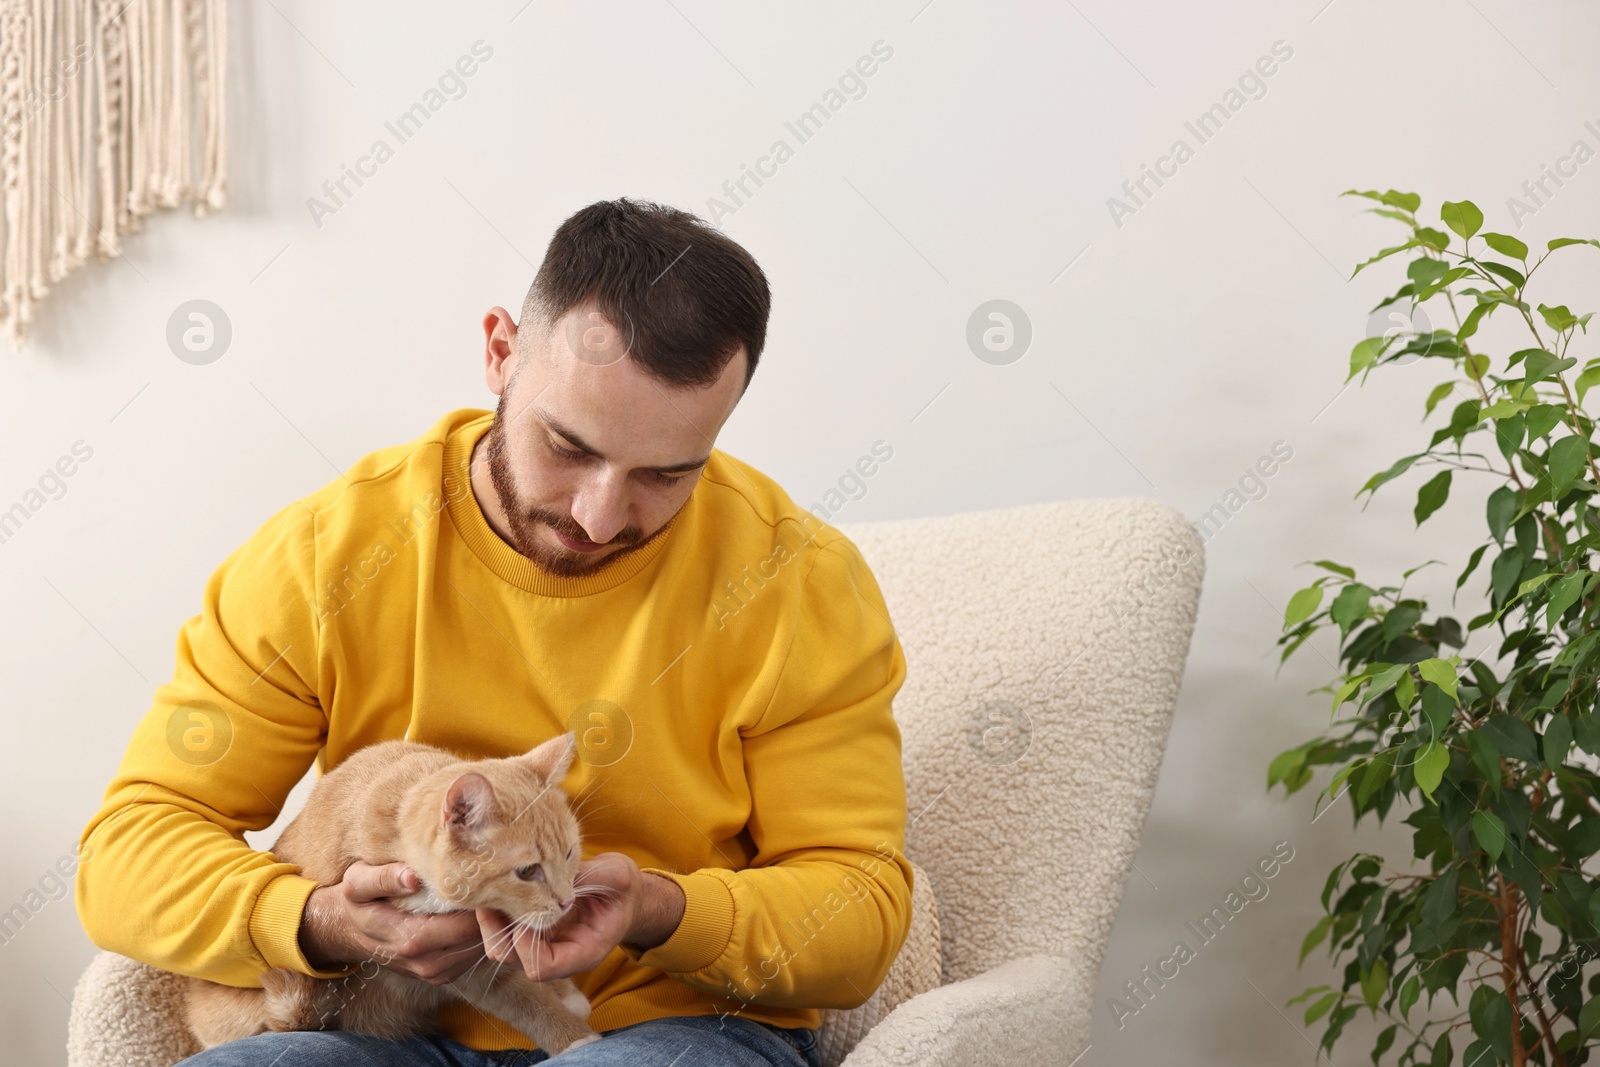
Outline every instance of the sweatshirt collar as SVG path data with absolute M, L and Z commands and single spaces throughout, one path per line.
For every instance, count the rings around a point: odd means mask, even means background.
M 453 524 L 473 554 L 499 578 L 529 593 L 554 597 L 580 597 L 609 590 L 632 578 L 651 564 L 663 550 L 682 511 L 669 522 L 668 527 L 644 547 L 629 553 L 589 576 L 568 577 L 551 574 L 506 543 L 489 524 L 471 488 L 469 467 L 474 447 L 492 425 L 493 413 L 489 412 L 456 428 L 446 439 L 443 455 L 444 486 L 466 485 L 466 492 L 445 492 Z

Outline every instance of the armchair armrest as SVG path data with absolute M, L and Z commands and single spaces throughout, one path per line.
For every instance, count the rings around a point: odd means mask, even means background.
M 1083 966 L 1061 957 L 1033 955 L 1004 963 L 982 974 L 923 993 L 899 1005 L 861 1040 L 844 1062 L 843 1067 L 896 1067 L 913 1062 L 921 1067 L 969 1067 L 976 1063 L 1003 1063 L 1010 1067 L 1062 1067 L 1075 1061 L 1088 1043 L 1095 982 Z
M 183 1022 L 186 978 L 104 950 L 94 957 L 75 987 L 69 1019 L 67 1047 L 68 1067 L 168 1067 L 202 1050 Z

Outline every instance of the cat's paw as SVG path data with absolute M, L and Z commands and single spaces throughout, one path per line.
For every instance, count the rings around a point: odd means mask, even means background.
M 600 1040 L 602 1035 L 597 1033 L 593 1033 L 580 1038 L 572 1042 L 561 1051 L 564 1053 L 577 1049 Z
M 592 1005 L 582 992 L 575 988 L 561 997 L 561 1004 L 581 1019 L 587 1019 L 592 1010 Z

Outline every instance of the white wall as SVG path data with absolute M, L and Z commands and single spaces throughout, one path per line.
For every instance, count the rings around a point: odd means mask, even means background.
M 233 201 L 218 218 L 156 218 L 120 260 L 90 267 L 52 293 L 28 348 L 0 354 L 0 505 L 9 505 L 80 439 L 94 456 L 0 553 L 0 673 L 6 743 L 0 747 L 0 909 L 18 901 L 76 841 L 214 566 L 269 514 L 370 450 L 416 436 L 446 408 L 492 403 L 481 381 L 479 317 L 492 304 L 517 308 L 550 232 L 570 211 L 601 197 L 644 195 L 698 211 L 807 108 L 880 39 L 893 58 L 723 226 L 761 260 L 776 289 L 768 352 L 718 445 L 766 470 L 809 504 L 880 437 L 895 453 L 840 521 L 938 514 L 1076 497 L 1150 495 L 1198 516 L 1280 439 L 1294 455 L 1209 544 L 1206 594 L 1161 784 L 1104 969 L 1093 1046 L 1081 1062 L 1277 1064 L 1312 1051 L 1273 1005 L 1325 973 L 1292 964 L 1326 870 L 1360 844 L 1405 859 L 1405 834 L 1351 831 L 1344 809 L 1312 824 L 1308 796 L 1264 796 L 1266 762 L 1325 722 L 1328 640 L 1273 676 L 1278 614 L 1311 559 L 1334 556 L 1381 582 L 1432 556 L 1451 562 L 1422 585 L 1446 590 L 1482 524 L 1472 491 L 1416 532 L 1406 482 L 1362 511 L 1352 496 L 1367 476 L 1425 441 L 1420 401 L 1440 372 L 1425 360 L 1339 395 L 1348 351 L 1401 267 L 1344 278 L 1396 230 L 1337 194 L 1348 187 L 1415 189 L 1426 201 L 1475 198 L 1495 228 L 1535 240 L 1600 232 L 1600 162 L 1591 162 L 1518 231 L 1504 201 L 1600 122 L 1600 13 L 1577 0 L 1436 2 L 964 3 L 753 5 L 685 0 L 599 5 L 516 0 L 459 4 L 274 1 L 233 5 Z M 71 985 L 92 953 L 68 899 L 48 904 L 0 953 L 0 1025 L 17 1063 L 60 1064 Z M 1270 890 L 1119 1031 L 1106 1002 L 1280 839 L 1297 852 Z M 494 56 L 348 203 L 315 226 L 306 203 L 480 39 Z M 968 314 L 994 297 L 1022 305 L 1035 331 L 1029 352 L 1010 366 L 980 362 L 964 341 Z M 209 367 L 180 363 L 164 340 L 169 313 L 196 297 L 215 301 L 232 320 L 232 347 Z M 1294 53 L 1208 144 L 1184 129 L 1280 39 Z M 1181 136 L 1197 151 L 1142 209 L 1115 225 L 1105 202 Z M 1593 309 L 1600 257 L 1580 248 L 1550 270 L 1551 295 Z M 1358 1034 L 1337 1061 L 1365 1059 Z

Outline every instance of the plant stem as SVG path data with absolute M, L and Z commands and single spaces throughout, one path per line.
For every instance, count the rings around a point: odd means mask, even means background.
M 1512 1067 L 1525 1067 L 1528 1060 L 1521 1033 L 1521 1021 L 1518 995 L 1520 948 L 1517 935 L 1517 924 L 1519 908 L 1517 889 L 1502 872 L 1498 877 L 1500 888 L 1499 914 L 1502 944 L 1502 979 L 1511 1014 Z
M 1552 1033 L 1554 1020 L 1548 1016 L 1543 1005 L 1543 999 L 1538 994 L 1538 990 L 1530 985 L 1530 996 L 1541 1024 L 1539 1043 L 1547 1045 L 1549 1050 L 1551 1067 L 1565 1067 L 1564 1060 L 1557 1046 L 1556 1040 Z M 1529 979 L 1525 963 L 1521 969 L 1524 980 Z

